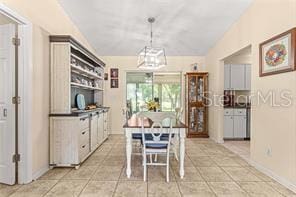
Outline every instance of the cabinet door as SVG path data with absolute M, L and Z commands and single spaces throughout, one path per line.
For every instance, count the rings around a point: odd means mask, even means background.
M 230 83 L 230 77 L 231 79 L 230 71 L 231 65 L 226 64 L 225 66 L 224 64 L 224 90 L 231 90 Z
M 252 65 L 249 64 L 245 65 L 245 90 L 251 90 L 251 66 Z
M 245 88 L 245 65 L 231 65 L 231 72 L 230 83 L 231 89 L 236 90 L 244 90 Z
M 233 120 L 233 116 L 224 116 L 224 138 L 233 138 L 234 136 L 233 128 L 234 126 Z
M 234 134 L 234 138 L 245 138 L 246 136 L 246 116 L 234 116 L 234 127 L 233 125 L 234 129 L 233 127 Z
M 98 134 L 98 143 L 101 144 L 103 142 L 104 138 L 104 132 L 103 134 L 104 130 L 104 126 L 103 126 L 104 124 L 103 113 L 99 113 L 98 116 L 98 130 L 97 128 Z
M 98 131 L 97 133 L 98 127 L 98 116 L 99 115 L 95 114 L 91 117 L 91 131 L 90 129 L 91 135 L 90 139 L 91 143 L 91 151 L 92 151 L 97 148 L 98 144 Z
M 104 120 L 103 128 L 104 132 L 104 138 L 105 140 L 108 136 L 109 135 L 108 130 L 108 113 L 106 110 L 103 114 Z

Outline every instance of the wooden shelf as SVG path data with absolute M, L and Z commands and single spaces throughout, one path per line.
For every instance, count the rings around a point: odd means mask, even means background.
M 96 74 L 92 72 L 86 70 L 78 66 L 76 66 L 72 64 L 71 63 L 71 68 L 76 71 L 75 73 L 79 72 L 78 73 L 86 76 L 90 78 L 95 79 L 103 80 L 103 77 L 99 76 Z
M 81 88 L 93 90 L 98 90 L 103 91 L 103 89 L 102 88 L 98 88 L 85 85 L 73 82 L 71 82 L 71 86 L 81 87 Z

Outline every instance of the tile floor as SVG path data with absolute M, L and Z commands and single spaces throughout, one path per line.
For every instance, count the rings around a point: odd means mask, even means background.
M 243 158 L 248 161 L 250 160 L 250 141 L 227 141 L 229 140 L 225 141 L 223 145 L 228 149 L 237 154 Z
M 131 179 L 127 179 L 125 172 L 125 153 L 124 136 L 114 135 L 109 138 L 78 170 L 67 168 L 57 168 L 49 171 L 39 179 L 28 185 L 22 185 L 10 186 L 0 185 L 0 197 L 7 196 L 11 196 L 15 197 L 22 196 L 26 197 L 51 196 L 59 197 L 57 196 L 107 197 L 109 196 L 122 197 L 126 196 L 131 197 L 165 197 L 184 196 L 189 197 L 198 196 L 202 197 L 213 196 L 231 196 L 235 197 L 244 196 L 264 196 L 268 197 L 277 196 L 296 196 L 295 194 L 274 181 L 262 173 L 250 166 L 241 158 L 221 145 L 215 143 L 208 139 L 186 139 L 186 146 L 185 169 L 185 178 L 181 180 L 178 175 L 178 162 L 172 159 L 170 176 L 171 178 L 170 184 L 165 182 L 165 169 L 161 167 L 152 167 L 148 169 L 148 181 L 143 183 L 141 160 L 141 156 L 133 156 L 132 161 L 132 167 L 133 173 Z

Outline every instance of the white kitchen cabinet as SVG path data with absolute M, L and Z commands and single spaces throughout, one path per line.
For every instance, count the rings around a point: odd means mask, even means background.
M 104 111 L 103 115 L 104 119 L 103 129 L 104 131 L 104 140 L 108 138 L 109 134 L 108 124 L 109 120 L 109 113 L 108 115 L 109 111 L 110 110 L 106 111 L 108 110 Z
M 234 117 L 233 120 L 233 138 L 246 138 L 246 125 L 247 121 L 246 120 L 246 116 L 232 116 Z
M 68 166 L 79 167 L 81 162 L 82 162 L 88 157 L 91 152 L 90 147 L 90 124 L 88 115 L 81 117 L 50 117 L 50 167 L 59 166 Z
M 90 137 L 91 143 L 91 149 L 92 151 L 96 149 L 99 143 L 98 138 L 98 115 L 97 113 L 93 113 L 91 117 L 91 131 L 90 129 L 91 135 L 91 139 Z
M 236 90 L 244 90 L 245 88 L 245 65 L 231 65 L 230 79 L 230 83 L 231 89 Z
M 249 64 L 245 65 L 245 90 L 251 90 L 251 66 L 252 65 Z
M 247 118 L 246 109 L 236 108 L 225 108 L 224 111 L 224 138 L 227 139 L 241 139 L 246 138 L 247 134 Z
M 250 90 L 251 88 L 251 65 L 247 64 L 226 64 L 224 67 L 224 89 L 227 90 Z
M 233 125 L 234 127 L 233 120 L 233 116 L 224 116 L 224 138 L 233 138 L 234 135 L 233 130 Z
M 104 121 L 103 112 L 100 112 L 98 115 L 98 141 L 100 145 L 104 140 Z
M 231 90 L 230 81 L 230 73 L 231 65 L 227 64 L 224 66 L 224 90 Z

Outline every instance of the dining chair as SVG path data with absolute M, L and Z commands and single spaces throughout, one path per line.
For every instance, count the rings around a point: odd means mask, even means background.
M 172 112 L 141 112 L 137 115 L 141 118 L 142 148 L 143 161 L 144 171 L 144 181 L 148 180 L 147 179 L 147 166 L 166 166 L 166 181 L 169 182 L 169 162 L 170 150 L 172 135 L 172 122 L 175 118 L 175 114 Z M 153 155 L 166 155 L 166 162 L 160 162 L 154 161 L 150 158 L 150 162 L 147 162 L 147 157 Z M 148 119 L 152 120 L 152 124 L 150 128 L 144 128 L 144 120 L 148 118 Z M 162 122 L 166 119 L 169 121 L 169 128 L 163 128 Z

